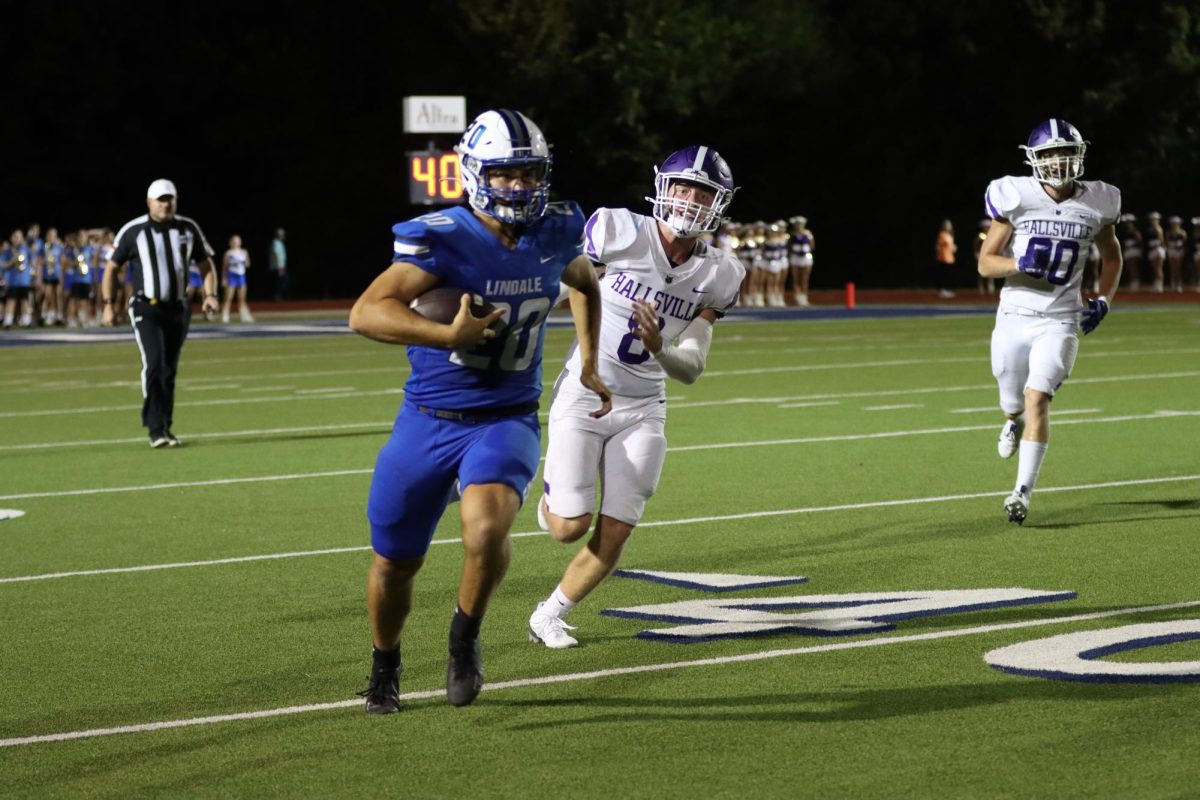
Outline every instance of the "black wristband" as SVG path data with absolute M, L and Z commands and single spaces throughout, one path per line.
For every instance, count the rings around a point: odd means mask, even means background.
M 217 299 L 218 297 L 219 296 L 215 293 L 210 294 L 206 293 L 205 295 L 205 299 L 210 299 L 208 298 Z
M 102 303 L 105 305 L 112 305 L 115 301 L 111 298 L 102 298 Z

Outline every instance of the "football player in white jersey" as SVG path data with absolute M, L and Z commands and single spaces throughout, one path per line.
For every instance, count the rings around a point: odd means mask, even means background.
M 598 475 L 602 483 L 599 518 L 588 544 L 577 552 L 555 590 L 534 610 L 529 621 L 530 639 L 556 649 L 578 645 L 562 617 L 610 575 L 658 482 L 665 456 L 666 378 L 671 377 L 689 384 L 698 379 L 705 366 L 714 324 L 737 300 L 745 269 L 735 256 L 704 243 L 702 233 L 716 231 L 736 190 L 729 167 L 714 149 L 694 145 L 671 154 L 657 171 L 652 218 L 624 209 L 599 208 L 585 225 L 584 252 L 606 271 L 601 281 L 602 315 L 598 373 L 612 391 L 612 413 L 597 420 L 587 395 L 576 388 L 581 358 L 573 351 L 557 384 L 549 418 L 549 442 L 544 470 L 545 492 L 539 504 L 539 523 L 561 542 L 575 542 L 593 529 Z
M 1104 319 L 1119 283 L 1123 256 L 1113 228 L 1120 215 L 1120 190 L 1102 181 L 1082 181 L 1086 143 L 1076 128 L 1060 118 L 1040 122 L 1022 148 L 1033 171 L 1032 177 L 1007 176 L 991 182 L 985 196 L 986 212 L 993 221 L 980 252 L 978 271 L 984 277 L 1005 277 L 991 343 L 992 370 L 999 384 L 1001 409 L 1008 419 L 1001 431 L 997 450 L 1004 459 L 1019 451 L 1017 484 L 1003 506 L 1009 520 L 1022 525 L 1028 513 L 1032 493 L 1046 452 L 1049 435 L 1049 405 L 1056 392 L 1069 375 L 1078 352 L 1078 331 L 1088 334 Z M 1081 285 L 1085 262 L 1093 241 L 1100 250 L 1099 296 L 1082 305 Z

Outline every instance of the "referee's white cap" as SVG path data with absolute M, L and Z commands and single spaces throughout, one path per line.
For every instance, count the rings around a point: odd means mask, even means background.
M 177 196 L 176 188 L 173 182 L 169 180 L 160 178 L 152 182 L 148 187 L 147 194 L 147 199 L 156 199 L 168 195 Z

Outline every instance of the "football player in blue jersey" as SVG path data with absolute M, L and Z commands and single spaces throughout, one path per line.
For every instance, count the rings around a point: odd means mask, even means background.
M 578 381 L 597 396 L 595 417 L 609 413 L 611 394 L 597 372 L 601 297 L 591 261 L 580 251 L 584 218 L 576 202 L 549 203 L 551 156 L 542 131 L 522 113 L 499 108 L 475 117 L 456 148 L 468 204 L 394 225 L 394 262 L 364 292 L 351 311 L 350 328 L 381 343 L 405 344 L 412 370 L 392 436 L 378 455 L 367 506 L 374 555 L 368 578 L 368 602 L 373 642 L 373 667 L 365 697 L 367 714 L 399 711 L 400 634 L 411 607 L 413 584 L 456 483 L 461 487 L 460 511 L 464 557 L 456 609 L 450 629 L 447 697 L 455 707 L 471 703 L 483 686 L 479 630 L 489 599 L 504 575 L 510 558 L 509 532 L 537 469 L 540 453 L 539 399 L 545 321 L 558 295 L 560 280 L 568 285 L 582 364 Z M 463 290 L 457 313 L 448 323 L 420 316 L 409 303 L 437 286 Z M 470 313 L 473 294 L 495 307 L 479 318 Z

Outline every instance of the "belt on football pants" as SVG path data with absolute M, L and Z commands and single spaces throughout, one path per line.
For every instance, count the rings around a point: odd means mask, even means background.
M 509 417 L 524 415 L 538 411 L 540 404 L 536 401 L 531 401 L 526 403 L 506 406 L 459 410 L 437 409 L 420 405 L 416 406 L 418 412 L 440 419 L 462 422 L 471 424 Z
M 1018 306 L 1006 304 L 1001 304 L 1000 309 L 1003 313 L 1024 316 L 1051 319 L 1069 320 L 1077 316 L 1077 312 L 1063 311 L 1052 313 L 1046 313 Z

